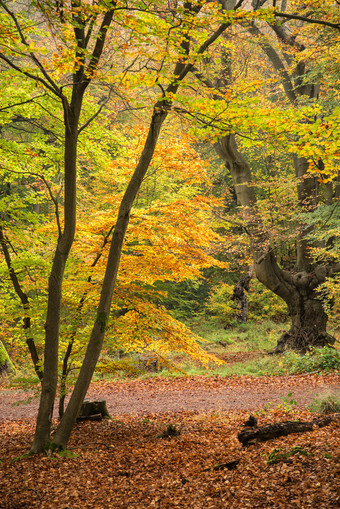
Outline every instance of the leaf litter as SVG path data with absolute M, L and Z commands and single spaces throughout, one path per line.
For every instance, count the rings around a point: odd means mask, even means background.
M 49 456 L 26 456 L 34 434 L 34 419 L 1 420 L 0 437 L 0 509 L 29 508 L 78 509 L 89 508 L 192 508 L 196 509 L 231 508 L 336 508 L 340 506 L 339 476 L 340 472 L 339 420 L 323 428 L 279 438 L 243 448 L 237 438 L 249 416 L 248 409 L 231 410 L 159 412 L 124 414 L 99 422 L 81 422 L 76 425 L 66 452 Z M 289 409 L 279 405 L 265 410 L 259 406 L 256 415 L 259 426 L 287 420 L 311 420 L 315 415 L 304 409 L 293 407 Z M 152 382 L 143 381 L 136 384 L 147 398 Z M 257 379 L 252 380 L 252 390 L 256 388 Z M 130 392 L 132 408 L 134 396 Z M 175 389 L 173 380 L 171 386 Z

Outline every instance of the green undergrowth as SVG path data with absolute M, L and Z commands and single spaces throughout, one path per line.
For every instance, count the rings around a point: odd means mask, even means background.
M 273 322 L 269 320 L 257 321 L 242 323 L 233 322 L 225 327 L 218 319 L 203 320 L 199 317 L 192 320 L 187 324 L 194 332 L 207 341 L 213 346 L 220 342 L 227 343 L 228 351 L 256 351 L 273 348 L 276 344 L 278 338 L 287 327 L 283 324 Z
M 340 390 L 333 392 L 325 393 L 319 396 L 315 396 L 313 402 L 310 406 L 310 411 L 323 414 L 340 413 Z
M 200 316 L 192 319 L 187 324 L 198 336 L 202 338 L 201 345 L 207 352 L 224 361 L 221 365 L 212 362 L 205 367 L 197 361 L 183 354 L 175 352 L 168 356 L 166 363 L 160 361 L 157 372 L 146 369 L 142 370 L 138 364 L 138 356 L 131 354 L 124 358 L 124 364 L 131 367 L 127 370 L 117 370 L 112 374 L 112 378 L 125 378 L 176 377 L 201 375 L 208 376 L 241 376 L 288 375 L 314 372 L 318 373 L 323 372 L 327 373 L 340 369 L 340 352 L 334 348 L 328 347 L 313 350 L 305 355 L 300 355 L 292 351 L 281 355 L 267 355 L 276 345 L 278 339 L 283 332 L 288 329 L 288 324 L 277 323 L 270 320 L 254 321 L 240 324 L 236 323 L 229 324 L 227 328 L 217 319 L 203 320 Z M 99 378 L 104 376 L 110 379 L 110 373 L 96 374 Z
M 324 348 L 315 348 L 303 355 L 293 352 L 286 352 L 283 357 L 283 361 L 281 361 L 281 365 L 288 373 L 293 374 L 319 372 L 323 372 L 328 373 L 336 370 L 340 370 L 340 351 L 334 348 L 325 346 Z
M 197 375 L 212 376 L 243 376 L 286 375 L 340 371 L 340 350 L 329 347 L 313 350 L 305 355 L 301 355 L 295 352 L 287 352 L 281 355 L 267 355 L 276 345 L 278 339 L 283 332 L 288 329 L 289 324 L 276 323 L 270 320 L 254 321 L 242 324 L 234 323 L 225 328 L 223 323 L 213 318 L 208 320 L 201 317 L 192 318 L 187 324 L 198 336 L 202 338 L 201 345 L 208 353 L 222 360 L 222 364 L 211 363 L 206 366 L 182 353 L 174 352 L 168 356 L 166 362 L 160 360 L 156 373 L 144 368 L 140 365 L 138 353 L 117 352 L 116 357 L 109 353 L 103 353 L 93 380 L 111 380 L 137 378 L 193 376 Z M 23 367 L 8 379 L 12 386 L 31 390 L 39 386 L 39 381 L 31 369 L 27 370 Z
M 306 355 L 290 352 L 280 355 L 267 355 L 276 345 L 278 339 L 283 332 L 288 329 L 288 324 L 281 324 L 268 320 L 239 324 L 235 323 L 225 328 L 222 323 L 215 319 L 205 320 L 198 317 L 190 320 L 187 324 L 196 334 L 202 338 L 201 346 L 209 353 L 224 361 L 222 364 L 211 363 L 207 366 L 203 366 L 197 361 L 183 354 L 175 352 L 168 356 L 168 362 L 164 364 L 160 363 L 158 372 L 138 369 L 122 372 L 116 372 L 115 377 L 123 378 L 138 377 L 142 378 L 159 377 L 175 377 L 200 375 L 211 376 L 254 376 L 296 374 L 314 372 L 329 372 L 340 369 L 339 360 L 340 352 L 334 348 L 326 347 L 322 349 L 315 349 Z M 125 360 L 136 367 L 136 357 L 131 356 Z

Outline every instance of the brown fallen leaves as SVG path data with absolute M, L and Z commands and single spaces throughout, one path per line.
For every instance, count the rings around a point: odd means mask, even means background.
M 26 457 L 13 460 L 28 450 L 32 439 L 34 424 L 33 420 L 13 421 L 2 421 L 0 435 L 0 456 L 1 464 L 0 505 L 1 509 L 34 508 L 75 509 L 92 508 L 154 508 L 170 509 L 178 507 L 188 509 L 239 508 L 337 508 L 340 504 L 339 481 L 339 423 L 333 423 L 324 428 L 301 434 L 291 435 L 243 448 L 237 440 L 237 434 L 249 415 L 246 411 L 230 412 L 215 411 L 208 413 L 162 413 L 139 416 L 125 415 L 115 419 L 98 422 L 82 422 L 77 425 L 69 444 L 70 451 L 78 456 L 70 457 L 57 455 Z M 259 425 L 285 420 L 310 419 L 311 415 L 306 411 L 285 412 L 277 408 L 257 415 Z M 268 464 L 268 457 L 275 449 L 285 453 L 293 450 L 298 452 Z M 161 438 L 170 423 L 181 433 Z M 235 468 L 226 468 L 233 461 Z

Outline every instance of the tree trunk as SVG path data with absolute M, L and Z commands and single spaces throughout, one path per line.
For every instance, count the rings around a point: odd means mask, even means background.
M 161 127 L 168 114 L 168 108 L 164 110 L 164 105 L 162 101 L 156 104 L 142 155 L 127 188 L 121 203 L 116 224 L 114 229 L 105 273 L 97 315 L 92 331 L 83 363 L 76 383 L 69 402 L 52 442 L 52 448 L 65 448 L 84 399 L 94 372 L 102 347 L 119 266 L 124 238 L 128 226 L 131 209 L 138 191 L 151 161 L 159 135 Z
M 224 161 L 232 176 L 239 205 L 243 207 L 243 211 L 251 241 L 251 247 L 254 257 L 255 273 L 260 282 L 286 302 L 292 322 L 289 332 L 282 335 L 274 352 L 279 353 L 287 349 L 294 349 L 304 352 L 311 346 L 324 346 L 328 344 L 333 344 L 334 340 L 326 331 L 328 317 L 316 292 L 316 288 L 335 272 L 340 269 L 340 264 L 332 266 L 327 266 L 319 264 L 312 266 L 307 254 L 306 246 L 299 245 L 300 259 L 299 263 L 302 270 L 296 273 L 281 269 L 278 265 L 267 235 L 256 209 L 256 198 L 251 182 L 251 172 L 248 164 L 242 154 L 238 151 L 234 135 L 230 133 L 218 142 L 216 149 Z M 300 196 L 303 200 L 302 193 L 307 192 L 305 186 L 300 191 Z
M 64 169 L 65 178 L 64 187 L 64 229 L 62 233 L 58 220 L 59 235 L 49 279 L 48 292 L 48 303 L 45 327 L 44 372 L 36 428 L 31 453 L 43 452 L 49 444 L 53 412 L 58 380 L 59 337 L 62 291 L 62 285 L 67 258 L 73 242 L 76 224 L 76 170 L 77 156 L 78 124 L 81 107 L 82 94 L 80 94 L 75 108 L 64 103 L 65 138 Z
M 248 273 L 242 276 L 239 280 L 234 287 L 233 294 L 231 298 L 233 300 L 237 303 L 238 307 L 238 314 L 236 315 L 236 319 L 238 323 L 247 322 L 248 316 L 248 300 L 247 296 L 245 292 L 249 292 L 249 287 L 250 281 L 253 276 L 253 268 L 252 266 Z
M 23 329 L 25 333 L 27 346 L 28 346 L 35 371 L 40 381 L 42 380 L 43 376 L 39 357 L 34 340 L 31 335 L 30 303 L 27 295 L 23 290 L 16 271 L 14 269 L 11 258 L 10 252 L 8 248 L 8 240 L 4 232 L 2 225 L 0 225 L 0 243 L 8 270 L 14 289 L 22 304 L 24 313 L 23 324 Z
M 0 341 L 0 376 L 8 374 L 14 371 L 14 367 L 11 361 L 7 351 L 1 340 Z
M 287 349 L 297 350 L 301 352 L 305 352 L 311 347 L 322 347 L 330 344 L 334 344 L 335 339 L 326 332 L 328 317 L 324 310 L 322 302 L 312 293 L 307 296 L 304 291 L 299 291 L 295 288 L 292 292 L 292 297 L 287 303 L 292 322 L 290 330 L 282 335 L 279 339 L 276 347 L 273 353 L 280 353 Z

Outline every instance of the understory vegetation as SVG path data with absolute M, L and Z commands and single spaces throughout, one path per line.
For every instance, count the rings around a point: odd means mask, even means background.
M 286 324 L 266 319 L 244 323 L 230 323 L 225 327 L 219 318 L 208 317 L 202 321 L 202 316 L 190 318 L 186 325 L 197 335 L 200 347 L 212 357 L 210 361 L 203 363 L 179 352 L 173 352 L 164 357 L 148 352 L 143 354 L 121 350 L 105 351 L 99 361 L 94 380 L 121 380 L 133 378 L 164 377 L 176 378 L 195 375 L 214 376 L 237 376 L 248 375 L 254 377 L 268 375 L 290 375 L 308 373 L 328 373 L 340 371 L 340 356 L 339 341 L 333 346 L 311 349 L 304 354 L 290 351 L 277 355 L 270 354 L 276 343 L 278 336 L 285 330 Z M 7 384 L 14 387 L 23 388 L 38 388 L 39 382 L 30 364 L 22 363 L 14 366 L 12 372 L 7 378 Z M 68 383 L 72 385 L 73 377 L 71 372 Z

